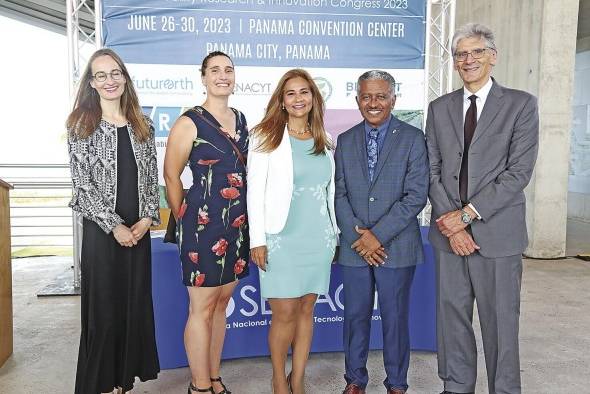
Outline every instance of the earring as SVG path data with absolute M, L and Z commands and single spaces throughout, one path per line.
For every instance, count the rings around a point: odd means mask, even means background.
M 282 110 L 285 110 L 286 109 L 284 104 L 283 102 L 281 109 L 282 107 Z

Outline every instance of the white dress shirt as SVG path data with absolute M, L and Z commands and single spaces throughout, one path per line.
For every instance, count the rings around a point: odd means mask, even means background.
M 465 120 L 466 114 L 471 103 L 469 98 L 472 94 L 477 96 L 476 102 L 477 110 L 477 120 L 479 120 L 481 114 L 486 101 L 492 86 L 493 82 L 491 78 L 489 78 L 486 84 L 476 92 L 471 92 L 464 86 L 463 115 L 463 123 Z
M 465 121 L 466 114 L 471 104 L 469 97 L 472 95 L 476 95 L 477 120 L 479 121 L 481 114 L 488 96 L 493 84 L 492 78 L 489 78 L 485 85 L 480 88 L 477 92 L 471 92 L 464 86 L 463 112 L 463 124 Z M 470 208 L 476 213 L 477 219 L 482 219 L 479 213 L 473 205 L 474 204 L 469 203 L 468 206 Z

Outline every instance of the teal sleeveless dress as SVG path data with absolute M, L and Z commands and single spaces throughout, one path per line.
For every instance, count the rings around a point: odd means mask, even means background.
M 331 179 L 331 166 L 329 158 L 325 154 L 313 155 L 313 139 L 300 140 L 290 136 L 293 164 L 293 192 L 287 220 L 284 229 L 279 234 L 266 234 L 268 256 L 266 272 L 260 270 L 260 284 L 262 296 L 266 298 L 294 298 L 313 293 L 318 295 L 328 293 L 331 267 L 336 245 L 336 239 L 328 209 L 328 186 Z

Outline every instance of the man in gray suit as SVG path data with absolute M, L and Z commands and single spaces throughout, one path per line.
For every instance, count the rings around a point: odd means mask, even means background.
M 490 394 L 521 394 L 518 332 L 519 324 L 522 265 L 521 255 L 527 245 L 524 189 L 531 178 L 538 150 L 538 111 L 535 97 L 525 92 L 502 87 L 491 77 L 492 69 L 498 59 L 492 31 L 483 25 L 469 24 L 455 32 L 452 45 L 455 67 L 464 83 L 464 87 L 430 102 L 426 130 L 430 167 L 430 197 L 432 212 L 429 238 L 436 251 L 438 289 L 437 312 L 438 362 L 439 375 L 444 384 L 444 393 L 474 393 L 477 369 L 477 350 L 472 324 L 474 300 L 477 301 Z
M 338 261 L 341 267 L 343 280 L 345 376 L 346 383 L 345 394 L 363 394 L 368 381 L 368 372 L 366 366 L 375 293 L 377 288 L 383 333 L 383 354 L 386 376 L 384 383 L 387 394 L 402 394 L 406 392 L 410 350 L 408 319 L 410 289 L 416 265 L 423 262 L 423 251 L 417 216 L 426 204 L 428 189 L 428 161 L 424 135 L 422 131 L 390 115 L 395 103 L 395 81 L 389 73 L 373 69 L 358 77 L 357 103 L 364 120 L 339 136 L 335 156 L 336 165 L 335 184 L 335 207 L 338 225 L 341 231 Z

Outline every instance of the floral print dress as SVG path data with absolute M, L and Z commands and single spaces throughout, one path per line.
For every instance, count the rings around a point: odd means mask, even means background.
M 196 107 L 182 114 L 192 119 L 197 128 L 197 135 L 194 141 L 188 164 L 193 176 L 193 184 L 187 193 L 180 209 L 177 227 L 177 236 L 183 275 L 183 284 L 188 286 L 217 287 L 248 276 L 249 240 L 247 231 L 245 168 L 235 153 L 229 141 L 194 111 L 198 111 L 214 124 L 219 125 L 216 119 L 202 107 Z M 245 157 L 248 149 L 248 132 L 245 118 L 241 112 L 234 110 L 236 114 L 236 129 L 238 133 L 234 142 Z

